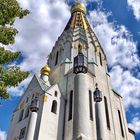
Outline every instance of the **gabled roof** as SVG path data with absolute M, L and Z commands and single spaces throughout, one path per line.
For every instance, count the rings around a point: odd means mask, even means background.
M 23 96 L 21 97 L 20 101 L 17 106 L 15 110 L 14 110 L 15 112 L 18 108 L 22 100 L 26 94 L 26 93 L 31 85 L 32 81 L 35 80 L 36 80 L 43 91 L 48 91 L 46 90 L 50 87 L 48 86 L 47 86 L 43 80 L 39 77 L 35 75 L 34 75 L 27 87 L 25 91 L 24 92 Z
M 40 86 L 44 92 L 45 91 L 50 87 L 48 86 L 47 86 L 43 80 L 39 77 L 35 75 L 34 76 L 37 80 L 40 85 Z

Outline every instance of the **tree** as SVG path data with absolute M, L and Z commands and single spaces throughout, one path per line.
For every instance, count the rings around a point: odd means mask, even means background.
M 16 86 L 23 80 L 27 77 L 29 73 L 27 72 L 21 71 L 19 67 L 15 66 L 10 66 L 11 63 L 16 60 L 20 56 L 20 52 L 13 52 L 9 50 L 7 50 L 3 47 L 6 45 L 14 44 L 15 40 L 15 37 L 18 32 L 16 28 L 14 27 L 14 23 L 17 17 L 18 18 L 20 19 L 29 14 L 29 12 L 27 9 L 25 10 L 22 9 L 17 1 L 18 0 L 0 0 L 0 97 L 1 99 L 5 99 L 9 98 L 9 94 L 7 91 L 8 88 L 14 86 Z

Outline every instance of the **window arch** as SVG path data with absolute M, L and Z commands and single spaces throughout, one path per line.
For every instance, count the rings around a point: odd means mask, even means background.
M 52 103 L 52 105 L 51 112 L 55 114 L 57 113 L 57 101 L 55 99 Z
M 104 95 L 104 99 L 105 109 L 106 118 L 107 128 L 110 129 L 110 121 L 109 117 L 108 106 L 107 99 Z
M 58 61 L 58 52 L 57 50 L 56 56 L 55 65 L 57 65 Z
M 69 111 L 68 120 L 71 120 L 72 118 L 73 105 L 73 91 L 71 91 L 69 97 Z
M 90 89 L 89 91 L 89 106 L 90 116 L 90 120 L 94 121 L 93 120 L 93 112 L 92 99 L 92 93 Z

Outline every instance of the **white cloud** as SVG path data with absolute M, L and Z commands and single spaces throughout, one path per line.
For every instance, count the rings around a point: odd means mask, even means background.
M 131 71 L 125 70 L 121 67 L 118 65 L 113 67 L 110 73 L 113 87 L 123 96 L 123 100 L 126 108 L 127 110 L 129 106 L 132 106 L 136 108 L 140 107 L 140 93 L 139 89 L 140 85 L 140 80 L 133 76 L 130 72 Z
M 139 89 L 140 85 L 140 79 L 137 78 L 131 73 L 132 69 L 136 68 L 139 64 L 139 58 L 137 52 L 137 43 L 133 41 L 131 33 L 127 30 L 125 26 L 122 25 L 118 26 L 120 25 L 117 26 L 113 23 L 108 22 L 108 18 L 111 14 L 112 13 L 107 13 L 100 10 L 95 10 L 90 12 L 89 19 L 91 23 L 94 27 L 94 30 L 106 54 L 108 62 L 112 69 L 110 73 L 111 75 L 111 79 L 113 88 L 120 93 L 123 97 L 126 109 L 131 105 L 136 108 L 140 107 L 140 93 Z
M 137 55 L 137 51 L 136 42 L 133 41 L 131 35 L 124 25 L 119 25 L 121 26 L 115 26 L 115 24 L 113 23 L 108 22 L 108 16 L 112 14 L 110 13 L 106 13 L 102 11 L 98 10 L 96 11 L 94 11 L 90 12 L 90 21 L 94 26 L 94 30 L 107 56 L 109 65 L 112 66 L 119 64 L 126 68 L 131 69 L 134 67 L 139 65 L 139 60 Z
M 0 140 L 6 140 L 7 135 L 5 131 L 2 131 L 0 128 Z
M 18 30 L 19 32 L 17 36 L 16 37 L 16 41 L 14 45 L 15 46 L 8 46 L 8 49 L 15 51 L 19 51 L 22 52 L 24 58 L 22 62 L 19 66 L 22 68 L 20 69 L 26 71 L 30 71 L 33 73 L 38 75 L 40 70 L 42 66 L 44 66 L 47 60 L 47 57 L 55 43 L 58 37 L 62 32 L 66 25 L 70 16 L 70 13 L 69 8 L 64 1 L 65 0 L 41 0 L 37 2 L 35 1 L 37 0 L 19 0 L 19 1 L 23 8 L 26 8 L 30 10 L 30 14 L 23 19 L 21 20 L 17 20 L 15 24 L 15 26 Z M 17 87 L 13 87 L 9 89 L 10 95 L 15 96 L 21 96 L 30 79 L 32 78 L 30 77 L 24 81 Z
M 21 51 L 24 56 L 24 60 L 23 61 L 20 65 L 22 70 L 31 71 L 36 72 L 34 73 L 39 73 L 40 68 L 46 63 L 46 58 L 58 37 L 58 35 L 60 35 L 64 28 L 70 16 L 69 7 L 62 1 L 61 0 L 57 1 L 39 0 L 41 1 L 36 2 L 36 0 L 19 0 L 19 1 L 24 8 L 28 8 L 31 12 L 28 16 L 21 20 L 17 20 L 15 24 L 16 28 L 18 29 L 19 33 L 16 38 L 16 43 L 15 41 L 14 47 L 10 47 L 10 49 L 12 49 L 16 51 Z
M 138 117 L 134 117 L 131 123 L 128 124 L 129 127 L 137 133 L 140 133 L 140 119 Z
M 128 5 L 133 11 L 133 13 L 136 19 L 139 20 L 140 20 L 140 0 L 127 0 Z

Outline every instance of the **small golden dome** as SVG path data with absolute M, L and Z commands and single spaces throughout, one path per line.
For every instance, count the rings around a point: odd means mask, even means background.
M 45 75 L 49 76 L 51 72 L 51 70 L 49 66 L 47 65 L 43 67 L 40 72 L 41 72 L 41 75 Z
M 84 13 L 85 15 L 86 13 L 86 8 L 84 4 L 82 3 L 77 3 L 73 5 L 71 9 L 71 13 L 74 13 L 76 11 L 80 11 Z

